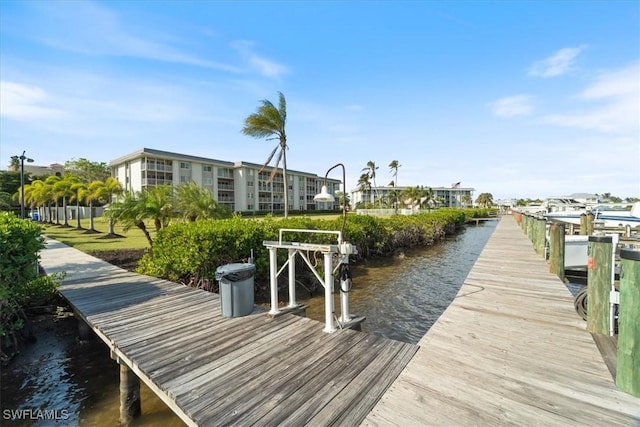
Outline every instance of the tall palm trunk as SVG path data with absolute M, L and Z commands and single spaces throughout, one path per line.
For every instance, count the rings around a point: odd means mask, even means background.
M 67 199 L 66 197 L 67 196 L 63 197 L 63 226 L 65 227 L 69 227 L 68 219 L 67 206 Z
M 59 216 L 59 203 L 56 199 L 55 208 L 55 223 L 56 225 L 60 225 Z
M 288 216 L 288 184 L 287 173 L 286 150 L 286 141 L 281 141 L 281 145 L 283 165 L 283 169 L 284 191 L 284 217 L 287 218 Z
M 88 231 L 91 232 L 96 232 L 95 228 L 94 227 L 94 213 L 93 202 L 94 201 L 90 200 L 89 205 L 89 227 Z
M 81 229 L 82 229 L 81 225 L 80 216 L 80 205 L 79 200 L 77 200 L 76 207 L 77 222 L 76 223 L 76 229 L 80 230 Z

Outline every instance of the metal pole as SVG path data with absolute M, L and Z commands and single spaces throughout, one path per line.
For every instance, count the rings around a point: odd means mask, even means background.
M 295 261 L 296 249 L 288 249 L 288 270 L 289 300 L 289 307 L 296 307 L 297 305 L 296 299 L 295 280 L 296 271 L 295 268 Z
M 325 273 L 324 277 L 325 295 L 325 327 L 324 332 L 334 332 L 335 330 L 333 315 L 333 309 L 334 305 L 333 296 L 333 286 L 332 255 L 329 251 L 324 254 L 324 267 Z
M 279 312 L 278 307 L 278 295 L 277 272 L 277 264 L 276 247 L 269 247 L 270 273 L 270 286 L 271 308 L 269 314 L 274 315 Z

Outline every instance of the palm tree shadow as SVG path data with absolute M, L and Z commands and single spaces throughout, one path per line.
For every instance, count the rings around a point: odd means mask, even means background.
M 111 239 L 120 238 L 124 238 L 125 236 L 115 233 L 108 233 L 108 234 L 98 237 L 98 239 Z
M 102 232 L 98 230 L 94 229 L 85 229 L 82 234 L 101 234 Z

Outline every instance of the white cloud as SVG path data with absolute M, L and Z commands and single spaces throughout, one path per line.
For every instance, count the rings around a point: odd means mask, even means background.
M 569 71 L 574 64 L 578 56 L 586 47 L 585 45 L 574 48 L 565 48 L 561 49 L 551 56 L 545 59 L 535 62 L 532 67 L 528 71 L 528 75 L 542 77 L 546 78 L 559 76 L 564 74 Z
M 633 133 L 637 135 L 640 125 L 640 63 L 636 63 L 622 69 L 604 72 L 600 74 L 591 85 L 574 97 L 585 104 L 580 110 L 569 113 L 548 115 L 542 119 L 549 123 L 569 127 L 596 130 L 611 133 Z
M 255 53 L 252 48 L 254 43 L 247 41 L 237 41 L 232 43 L 232 47 L 236 49 L 247 62 L 251 68 L 256 70 L 261 74 L 268 77 L 278 77 L 288 72 L 288 68 L 271 60 L 265 58 Z
M 171 37 L 166 34 L 153 34 L 153 30 L 139 26 L 127 28 L 120 16 L 108 8 L 93 2 L 66 3 L 62 2 L 39 8 L 37 12 L 42 14 L 37 21 L 34 17 L 33 25 L 38 26 L 37 36 L 33 36 L 40 42 L 58 49 L 94 56 L 123 56 L 143 58 L 159 61 L 184 64 L 236 73 L 243 72 L 239 67 L 203 58 L 188 52 L 191 47 L 187 42 L 180 46 L 173 46 L 166 41 Z
M 533 96 L 524 94 L 507 97 L 502 98 L 488 104 L 495 116 L 507 118 L 519 116 L 525 116 L 531 114 L 533 110 Z
M 34 86 L 5 81 L 0 81 L 0 115 L 9 118 L 19 120 L 42 119 L 53 119 L 66 117 L 69 115 L 65 111 L 47 106 L 50 97 L 41 87 Z

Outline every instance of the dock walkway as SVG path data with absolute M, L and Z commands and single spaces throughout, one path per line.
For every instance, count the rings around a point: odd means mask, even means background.
M 353 330 L 341 330 L 331 334 L 323 332 L 323 323 L 289 314 L 273 318 L 258 307 L 248 316 L 230 318 L 221 316 L 219 295 L 171 282 L 126 271 L 50 239 L 41 254 L 41 264 L 47 273 L 66 272 L 59 290 L 75 311 L 109 347 L 114 358 L 125 364 L 143 381 L 188 425 L 358 425 L 417 351 L 417 346 Z
M 640 426 L 640 399 L 617 390 L 610 374 L 585 323 L 575 312 L 572 297 L 565 285 L 549 271 L 546 261 L 536 254 L 531 243 L 511 216 L 504 216 L 465 281 L 456 298 L 419 343 L 419 351 L 363 422 L 364 426 L 487 426 L 491 425 L 538 426 Z

